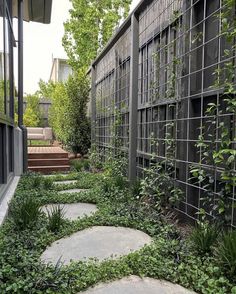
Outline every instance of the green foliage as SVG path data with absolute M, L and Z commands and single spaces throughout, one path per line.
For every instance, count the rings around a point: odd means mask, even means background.
M 90 126 L 90 122 L 87 116 L 87 104 L 89 100 L 89 84 L 87 79 L 82 73 L 77 75 L 69 78 L 66 84 L 66 89 L 69 101 L 68 108 L 67 136 L 66 144 L 75 154 L 79 153 L 83 155 L 87 153 L 90 146 L 90 139 L 91 133 Z
M 78 179 L 78 188 L 90 187 L 91 191 L 88 193 L 72 195 L 59 195 L 56 190 L 47 191 L 37 188 L 32 189 L 32 179 L 35 175 L 28 174 L 22 177 L 13 200 L 21 203 L 25 196 L 30 193 L 37 199 L 41 206 L 49 203 L 96 202 L 99 208 L 95 215 L 72 222 L 65 220 L 63 225 L 58 228 L 55 233 L 49 230 L 48 219 L 44 213 L 30 228 L 23 231 L 14 230 L 13 223 L 8 219 L 0 229 L 0 293 L 59 293 L 63 294 L 80 292 L 98 283 L 121 278 L 130 275 L 146 276 L 159 279 L 165 279 L 204 294 L 215 293 L 223 294 L 233 292 L 234 278 L 223 275 L 221 268 L 213 257 L 195 255 L 188 241 L 182 238 L 173 225 L 168 225 L 162 215 L 154 209 L 149 207 L 136 198 L 130 195 L 130 190 L 127 186 L 123 190 L 113 187 L 104 198 L 104 192 L 101 188 L 104 181 L 102 174 L 92 174 L 87 173 L 69 174 L 64 177 L 55 174 L 52 180 L 67 179 Z M 138 251 L 116 260 L 107 260 L 103 262 L 76 262 L 66 266 L 59 266 L 59 262 L 55 267 L 43 264 L 39 258 L 45 248 L 58 239 L 87 228 L 102 225 L 121 226 L 134 228 L 145 232 L 154 238 L 152 244 Z
M 215 246 L 218 237 L 220 232 L 219 228 L 215 225 L 210 225 L 209 223 L 205 223 L 199 222 L 197 226 L 193 231 L 191 235 L 191 239 L 195 248 L 199 254 L 205 255 L 206 254 L 212 253 L 213 246 Z
M 31 196 L 25 196 L 24 198 L 20 200 L 16 200 L 11 203 L 9 210 L 10 216 L 14 223 L 17 229 L 22 230 L 26 229 L 33 226 L 38 219 L 40 215 L 40 206 L 38 200 Z
M 130 193 L 132 197 L 137 198 L 140 196 L 142 186 L 141 188 L 141 181 L 139 180 L 134 181 L 136 182 L 131 183 L 130 188 Z
M 92 61 L 96 57 L 98 52 L 104 47 L 112 35 L 116 27 L 118 27 L 120 20 L 127 16 L 130 6 L 131 0 L 102 0 L 98 1 L 94 0 L 72 0 L 72 8 L 70 11 L 70 19 L 64 24 L 65 32 L 63 39 L 63 45 L 67 54 L 71 66 L 77 71 L 81 71 L 86 72 Z
M 62 142 L 66 142 L 67 137 L 68 117 L 68 110 L 67 112 L 69 102 L 65 86 L 63 83 L 56 83 L 55 86 L 54 90 L 51 95 L 52 104 L 49 110 L 49 124 L 53 129 L 53 131 L 57 139 L 58 140 Z
M 4 80 L 0 80 L 0 113 L 4 113 L 5 111 L 5 105 L 4 98 L 5 100 L 4 87 Z
M 44 98 L 51 99 L 52 93 L 54 92 L 56 85 L 52 81 L 46 82 L 44 82 L 41 78 L 38 84 L 39 88 L 40 89 L 36 92 L 37 94 L 37 96 L 38 94 L 40 98 Z
M 87 159 L 80 159 L 76 160 L 76 159 L 72 161 L 72 165 L 76 172 L 77 170 L 77 172 L 84 171 L 88 171 L 90 168 L 90 161 Z
M 230 276 L 235 277 L 236 275 L 236 231 L 232 231 L 227 233 L 226 233 L 221 237 L 223 238 L 219 241 L 219 245 L 216 249 L 216 258 L 219 264 Z
M 151 162 L 150 167 L 145 170 L 145 178 L 141 182 L 141 189 L 140 196 L 143 200 L 147 201 L 152 204 L 160 211 L 166 212 L 168 210 L 172 208 L 179 203 L 183 196 L 183 193 L 181 189 L 177 187 L 175 182 L 171 175 L 163 166 L 165 162 L 163 164 L 156 162 Z
M 54 84 L 54 89 L 51 94 L 52 104 L 50 108 L 49 115 L 49 123 L 53 130 L 57 139 L 67 146 L 68 149 L 76 154 L 80 153 L 83 155 L 87 153 L 90 146 L 90 124 L 89 120 L 87 116 L 87 105 L 89 97 L 89 87 L 87 78 L 83 74 L 79 74 L 74 76 L 70 76 L 68 80 L 65 84 L 61 83 Z
M 223 118 L 226 114 L 235 117 L 236 111 L 236 93 L 234 75 L 235 77 L 235 65 L 232 60 L 232 53 L 236 47 L 234 41 L 236 36 L 235 25 L 236 24 L 234 15 L 235 5 L 235 0 L 223 0 L 223 8 L 219 16 L 221 24 L 221 31 L 222 35 L 225 39 L 227 46 L 232 47 L 231 50 L 225 49 L 223 55 L 224 63 L 215 70 L 215 83 L 213 86 L 214 89 L 220 89 L 223 93 L 218 103 L 209 103 L 205 112 L 206 124 L 201 127 L 198 141 L 196 145 L 201 156 L 200 162 L 192 166 L 191 172 L 194 180 L 204 188 L 205 192 L 201 199 L 204 206 L 209 207 L 209 213 L 221 221 L 221 225 L 230 225 L 232 221 L 231 217 L 232 207 L 232 202 L 230 199 L 236 186 L 236 173 L 235 169 L 236 159 L 234 129 L 234 119 L 229 123 Z M 215 176 L 217 173 L 219 180 L 218 190 L 216 195 L 214 186 Z M 211 169 L 205 168 L 206 165 L 211 166 Z
M 27 95 L 25 98 L 25 100 L 27 104 L 23 119 L 25 127 L 40 127 L 42 123 L 42 114 L 40 110 L 39 105 L 40 100 L 38 95 L 36 94 L 32 95 Z
M 57 206 L 53 206 L 49 211 L 47 208 L 48 224 L 48 229 L 53 232 L 58 232 L 60 229 L 64 222 L 64 216 L 65 214 L 64 207 L 60 205 L 55 205 Z
M 103 165 L 98 149 L 99 148 L 95 145 L 97 144 L 92 144 L 90 150 L 89 149 L 89 154 L 90 164 L 92 171 L 96 171 L 102 169 Z

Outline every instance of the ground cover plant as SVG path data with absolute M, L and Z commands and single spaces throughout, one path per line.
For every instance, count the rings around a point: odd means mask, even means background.
M 128 185 L 126 179 L 111 177 L 101 173 L 97 174 L 85 172 L 69 174 L 65 176 L 56 175 L 50 179 L 34 174 L 28 174 L 22 177 L 12 202 L 9 216 L 0 230 L 0 293 L 76 293 L 102 281 L 114 280 L 125 276 L 132 275 L 146 276 L 168 280 L 182 285 L 199 293 L 235 293 L 235 267 L 229 268 L 224 258 L 231 256 L 232 239 L 227 234 L 221 243 L 221 238 L 212 244 L 210 253 L 200 255 L 191 238 L 185 239 L 174 225 L 170 224 L 160 209 L 156 209 L 154 205 L 148 205 L 147 201 L 142 201 L 142 197 L 138 197 L 141 190 L 140 183 L 136 183 L 132 186 Z M 153 243 L 138 251 L 116 260 L 109 260 L 99 263 L 95 261 L 83 262 L 74 262 L 68 266 L 60 265 L 60 259 L 55 267 L 41 263 L 39 257 L 48 245 L 56 240 L 94 225 L 109 225 L 136 228 L 149 234 L 153 239 Z M 73 221 L 69 221 L 64 218 L 62 222 L 57 210 L 52 231 L 49 219 L 46 213 L 39 213 L 36 219 L 33 219 L 33 225 L 24 224 L 20 226 L 15 222 L 18 207 L 17 204 L 23 202 L 27 195 L 37 203 L 37 207 L 50 203 L 92 202 L 97 204 L 98 210 L 94 215 Z M 57 194 L 63 188 L 69 189 L 74 187 L 81 188 L 89 188 L 89 191 L 73 194 Z M 59 186 L 53 184 L 53 180 L 64 180 L 67 179 L 77 179 L 76 184 Z M 56 226 L 59 219 L 60 225 Z

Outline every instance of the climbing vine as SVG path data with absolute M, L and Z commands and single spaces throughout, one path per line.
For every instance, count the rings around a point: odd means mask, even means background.
M 233 206 L 232 205 L 232 197 L 236 184 L 236 152 L 235 148 L 236 140 L 235 134 L 236 112 L 235 66 L 234 59 L 236 46 L 235 41 L 236 33 L 235 28 L 236 22 L 234 13 L 235 9 L 235 0 L 225 0 L 223 3 L 223 8 L 218 16 L 220 21 L 221 35 L 221 39 L 225 40 L 227 44 L 221 59 L 222 60 L 215 72 L 215 83 L 212 88 L 219 89 L 218 101 L 208 104 L 205 113 L 207 119 L 206 124 L 201 127 L 201 132 L 198 139 L 197 147 L 201 155 L 200 162 L 192 167 L 191 172 L 193 177 L 197 179 L 200 186 L 204 189 L 204 193 L 202 199 L 203 206 L 208 207 L 210 214 L 220 223 L 226 225 L 230 225 Z M 201 214 L 206 215 L 205 209 L 201 209 Z

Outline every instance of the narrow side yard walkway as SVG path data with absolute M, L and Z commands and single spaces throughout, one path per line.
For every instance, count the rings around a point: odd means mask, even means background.
M 168 222 L 159 211 L 146 203 L 139 200 L 135 186 L 131 186 L 124 180 L 109 177 L 104 173 L 72 172 L 66 175 L 57 174 L 47 177 L 39 175 L 26 175 L 22 177 L 10 206 L 9 216 L 0 231 L 0 293 L 79 294 L 150 294 L 231 293 L 234 286 L 233 281 L 227 278 L 224 273 L 211 256 L 201 256 L 197 253 L 189 240 L 182 236 L 176 227 Z M 61 208 L 65 209 L 63 214 Z

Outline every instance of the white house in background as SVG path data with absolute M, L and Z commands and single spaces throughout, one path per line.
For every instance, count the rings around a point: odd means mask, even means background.
M 68 64 L 66 59 L 57 58 L 53 58 L 53 62 L 50 76 L 49 80 L 53 82 L 65 82 L 68 78 L 71 73 L 72 75 L 72 68 Z

